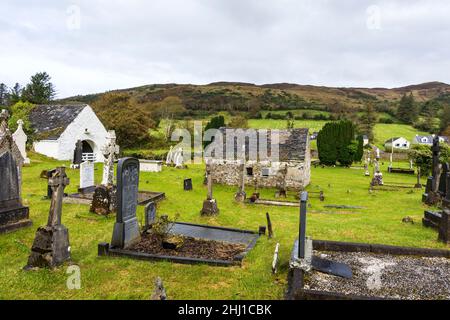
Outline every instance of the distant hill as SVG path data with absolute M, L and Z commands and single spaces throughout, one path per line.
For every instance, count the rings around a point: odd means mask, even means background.
M 450 85 L 439 82 L 431 82 L 391 89 L 385 88 L 343 88 L 282 83 L 257 85 L 252 83 L 230 82 L 216 82 L 206 85 L 176 84 L 156 84 L 112 91 L 128 94 L 142 104 L 159 102 L 168 97 L 179 97 L 187 110 L 207 112 L 224 111 L 247 111 L 253 108 L 264 110 L 307 109 L 320 110 L 328 110 L 334 105 L 339 104 L 349 110 L 358 110 L 368 102 L 384 108 L 395 108 L 397 102 L 401 99 L 402 95 L 412 93 L 418 102 L 425 102 L 431 100 L 450 102 Z M 81 96 L 77 96 L 59 100 L 58 102 L 73 102 L 92 103 L 105 93 L 99 93 Z

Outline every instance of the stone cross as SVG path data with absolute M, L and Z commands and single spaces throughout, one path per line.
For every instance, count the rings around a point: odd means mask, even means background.
M 241 185 L 240 189 L 241 193 L 244 193 L 245 191 L 245 185 L 246 167 L 246 147 L 244 143 L 243 148 L 243 153 L 242 166 L 243 166 L 242 170 Z
M 417 167 L 417 183 L 415 187 L 416 188 L 422 188 L 421 179 L 421 168 L 419 167 Z
M 104 163 L 103 174 L 102 185 L 106 186 L 110 186 L 114 184 L 114 163 L 117 159 L 120 151 L 119 145 L 116 145 L 116 135 L 114 130 L 110 130 L 108 134 L 108 140 L 107 144 L 103 147 L 101 151 L 105 158 Z
M 207 196 L 207 200 L 213 200 L 213 195 L 212 178 L 211 169 L 208 165 L 206 169 L 207 177 L 207 185 L 208 191 Z
M 433 181 L 432 192 L 438 192 L 440 180 L 442 166 L 440 162 L 440 151 L 439 138 L 440 137 L 436 136 L 433 141 L 433 158 L 432 162 L 433 168 L 432 167 L 433 177 Z
M 70 181 L 65 172 L 65 167 L 59 167 L 50 179 L 49 178 L 48 184 L 52 189 L 52 196 L 50 209 L 47 226 L 52 227 L 56 226 L 61 225 L 62 203 L 63 198 L 64 194 L 64 190 L 67 185 L 69 185 Z

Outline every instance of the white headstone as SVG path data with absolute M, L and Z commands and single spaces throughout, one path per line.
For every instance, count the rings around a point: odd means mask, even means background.
M 87 161 L 80 164 L 80 189 L 83 189 L 91 187 L 95 185 L 94 182 L 94 163 L 92 162 Z
M 166 161 L 166 165 L 168 165 L 168 166 L 172 164 L 173 160 L 173 147 L 171 146 L 169 151 L 167 155 Z
M 30 164 L 30 160 L 27 156 L 26 149 L 27 136 L 25 133 L 23 129 L 23 125 L 24 123 L 21 119 L 17 121 L 18 127 L 17 129 L 13 135 L 13 139 L 17 146 L 21 154 L 24 159 L 24 164 Z
M 177 168 L 180 168 L 184 167 L 184 162 L 183 151 L 180 147 L 177 152 L 177 156 L 174 161 Z

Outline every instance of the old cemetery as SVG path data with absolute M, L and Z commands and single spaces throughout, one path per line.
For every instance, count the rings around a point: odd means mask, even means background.
M 29 152 L 30 166 L 21 167 L 21 179 L 10 153 L 0 145 L 2 169 L 9 170 L 2 183 L 2 196 L 9 202 L 0 209 L 0 227 L 9 225 L 2 213 L 17 207 L 21 212 L 22 227 L 0 235 L 0 297 L 16 299 L 150 299 L 152 295 L 172 299 L 324 299 L 335 298 L 450 299 L 449 278 L 450 263 L 448 246 L 438 239 L 436 229 L 422 226 L 424 211 L 448 212 L 448 199 L 440 197 L 442 201 L 431 207 L 422 202 L 422 194 L 430 191 L 417 187 L 417 176 L 388 172 L 389 162 L 368 163 L 369 177 L 363 164 L 355 168 L 312 167 L 310 184 L 302 195 L 296 190 L 279 185 L 273 187 L 245 184 L 230 186 L 214 183 L 209 173 L 205 182 L 205 164 L 183 166 L 183 171 L 172 163 L 160 170 L 142 170 L 139 160 L 118 157 L 109 180 L 116 190 L 113 210 L 108 216 L 90 212 L 94 196 L 88 201 L 77 201 L 73 195 L 92 194 L 92 187 L 101 188 L 104 174 L 103 164 L 80 164 L 78 168 L 70 168 L 71 162 L 57 161 Z M 139 193 L 156 192 L 165 193 L 165 200 L 140 202 Z M 74 266 L 79 268 L 80 286 L 75 290 L 66 284 Z M 272 203 L 251 203 L 252 194 L 258 194 L 258 198 Z M 374 172 L 382 173 L 382 182 L 374 183 Z M 293 205 L 277 205 L 276 202 L 285 202 Z M 156 280 L 158 294 L 154 294 Z M 409 168 L 409 162 L 400 165 Z

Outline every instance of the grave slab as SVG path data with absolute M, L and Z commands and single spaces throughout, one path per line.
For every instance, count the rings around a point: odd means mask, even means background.
M 178 263 L 187 264 L 207 264 L 219 266 L 224 266 L 241 265 L 244 258 L 254 247 L 260 236 L 257 232 L 229 228 L 217 227 L 186 223 L 175 223 L 171 231 L 172 234 L 204 240 L 232 243 L 233 244 L 241 244 L 246 246 L 245 252 L 238 256 L 232 261 L 193 258 L 187 257 L 148 254 L 139 252 L 114 248 L 106 243 L 99 244 L 99 256 L 123 256 L 141 260 L 165 260 Z

